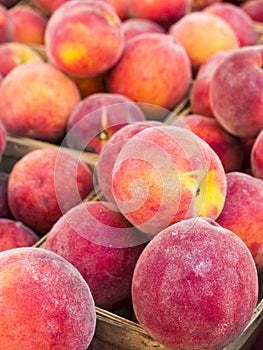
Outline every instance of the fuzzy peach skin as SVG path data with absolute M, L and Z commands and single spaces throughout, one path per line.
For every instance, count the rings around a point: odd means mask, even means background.
M 0 3 L 0 43 L 8 41 L 13 39 L 13 24 L 11 18 L 11 17 L 7 9 Z
M 167 27 L 176 21 L 190 11 L 191 7 L 191 0 L 162 0 L 164 1 L 154 0 L 150 1 L 146 0 L 128 0 L 128 16 L 131 17 L 149 19 L 162 25 Z
M 23 247 L 29 247 L 36 243 L 39 239 L 39 236 L 32 230 L 22 223 L 11 219 L 0 218 L 0 252 L 6 250 L 14 248 Z
M 230 53 L 219 65 L 213 75 L 210 84 L 210 105 L 215 117 L 224 129 L 236 136 L 249 138 L 254 137 L 260 132 L 263 126 L 263 101 L 262 97 L 263 81 L 263 45 L 256 45 L 237 49 Z
M 128 140 L 133 136 L 146 128 L 153 126 L 158 126 L 165 125 L 164 123 L 152 120 L 147 120 L 143 122 L 135 122 L 127 125 L 116 131 L 105 145 L 100 153 L 95 169 L 95 179 L 97 180 L 100 190 L 105 199 L 110 202 L 114 202 L 114 198 L 111 191 L 111 181 L 114 164 L 116 160 L 121 149 Z
M 45 249 L 29 247 L 11 249 L 0 253 L 0 325 L 1 329 L 0 340 L 0 348 L 12 350 L 18 349 L 23 350 L 34 349 L 45 350 L 49 349 L 58 350 L 86 350 L 91 342 L 95 331 L 96 321 L 95 305 L 89 288 L 79 272 L 71 264 L 61 257 Z
M 20 136 L 26 136 L 51 142 L 59 141 L 65 135 L 67 119 L 75 106 L 80 100 L 80 95 L 77 87 L 75 83 L 58 69 L 48 63 L 42 62 L 37 63 L 30 63 L 22 64 L 13 69 L 5 78 L 0 86 L 0 119 L 6 127 L 8 131 Z
M 253 144 L 252 145 L 250 156 L 251 166 L 252 172 L 255 177 L 263 179 L 263 152 L 263 130 L 260 131 L 260 132 L 254 140 Z
M 243 149 L 239 140 L 239 139 L 230 134 L 222 128 L 218 122 L 214 118 L 210 118 L 202 115 L 196 114 L 191 114 L 178 119 L 174 119 L 173 125 L 178 125 L 178 126 L 186 124 L 190 129 L 192 131 L 206 142 L 216 153 L 221 161 L 225 171 L 226 172 L 241 170 L 243 161 Z
M 13 34 L 13 41 L 25 43 L 36 44 L 44 44 L 44 35 L 46 27 L 48 21 L 46 17 L 42 13 L 36 9 L 29 6 L 23 5 L 18 5 L 8 10 L 10 14 L 14 29 Z
M 256 30 L 255 26 L 252 20 L 248 14 L 241 8 L 233 4 L 229 3 L 221 3 L 213 4 L 209 6 L 204 9 L 205 12 L 214 14 L 218 16 L 227 21 L 227 22 L 235 32 L 239 41 L 240 47 L 251 45 L 255 45 L 259 38 L 259 34 Z
M 262 22 L 263 22 L 263 0 L 249 0 L 251 1 L 246 1 L 239 6 L 255 21 Z
M 169 27 L 169 34 L 183 46 L 190 58 L 193 70 L 196 72 L 200 65 L 212 56 L 218 52 L 226 50 L 231 50 L 239 47 L 239 42 L 235 33 L 228 23 L 220 17 L 213 14 L 202 11 L 196 11 L 198 12 L 193 12 L 186 15 Z
M 261 271 L 263 266 L 263 247 L 262 228 L 263 220 L 262 216 L 263 204 L 263 180 L 241 172 L 234 172 L 226 174 L 227 184 L 227 193 L 224 207 L 220 215 L 216 221 L 222 226 L 232 231 L 243 240 L 251 252 L 256 264 L 258 271 Z
M 12 69 L 21 64 L 33 62 L 43 62 L 44 60 L 36 51 L 27 45 L 23 43 L 16 42 L 8 42 L 0 44 L 0 73 L 5 77 Z
M 226 187 L 225 173 L 220 159 L 208 144 L 192 132 L 182 127 L 170 126 L 155 126 L 141 131 L 128 140 L 121 150 L 115 162 L 112 174 L 111 190 L 115 201 L 121 212 L 135 227 L 144 232 L 154 235 L 168 226 L 183 219 L 202 216 L 217 218 L 223 207 L 225 199 Z
M 160 232 L 146 247 L 138 259 L 135 269 L 132 282 L 132 301 L 136 317 L 143 328 L 155 339 L 169 348 L 201 350 L 207 349 L 212 350 L 222 349 L 233 341 L 242 332 L 249 322 L 256 306 L 258 294 L 258 278 L 256 268 L 251 254 L 241 239 L 232 232 L 224 228 L 207 218 L 194 218 L 177 223 Z
M 115 132 L 127 124 L 145 120 L 145 115 L 139 106 L 130 99 L 124 95 L 104 92 L 105 93 L 95 93 L 83 99 L 75 106 L 67 122 L 67 133 L 65 139 L 65 144 L 71 148 L 99 153 L 104 146 Z
M 130 299 L 132 274 L 138 258 L 145 246 L 146 236 L 134 229 L 132 226 L 117 209 L 114 205 L 103 201 L 94 201 L 80 204 L 69 211 L 62 217 L 57 222 L 48 233 L 45 248 L 59 254 L 71 263 L 78 269 L 89 286 L 96 305 L 103 308 L 110 309 L 115 309 L 127 304 Z
M 140 18 L 129 18 L 122 22 L 122 29 L 124 34 L 124 38 L 126 41 L 132 38 L 137 35 L 144 33 L 150 32 L 165 33 L 165 29 L 162 26 L 155 22 L 151 20 Z
M 198 70 L 195 78 L 192 83 L 191 89 L 189 95 L 189 101 L 192 112 L 196 114 L 201 114 L 209 117 L 213 117 L 213 113 L 211 109 L 209 95 L 211 79 L 216 69 L 221 62 L 226 56 L 229 52 L 229 50 L 225 51 L 221 51 L 213 55 L 203 63 L 200 66 Z
M 3 172 L 1 170 L 0 175 L 0 218 L 13 219 L 13 216 L 10 210 L 8 202 L 7 191 L 9 177 L 9 173 Z
M 20 159 L 14 166 L 9 176 L 8 189 L 8 200 L 10 209 L 14 217 L 41 235 L 45 234 L 54 224 L 59 218 L 63 214 L 72 207 L 80 203 L 93 187 L 92 173 L 87 165 L 68 152 L 59 149 L 47 149 L 33 150 Z
M 190 62 L 188 57 L 183 47 L 175 42 L 172 37 L 166 34 L 156 33 L 144 33 L 128 41 L 125 47 L 123 55 L 113 69 L 108 72 L 107 87 L 110 92 L 122 94 L 128 97 L 133 101 L 162 107 L 169 110 L 174 107 L 187 93 L 192 77 Z
M 48 57 L 50 61 L 64 71 L 73 76 L 86 77 L 94 76 L 105 72 L 113 66 L 121 56 L 124 48 L 124 39 L 121 27 L 121 22 L 114 8 L 106 2 L 102 1 L 90 0 L 85 1 L 78 0 L 67 2 L 61 5 L 53 14 L 50 18 L 45 33 L 45 41 Z

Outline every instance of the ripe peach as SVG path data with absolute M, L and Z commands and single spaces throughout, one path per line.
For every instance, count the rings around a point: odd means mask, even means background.
M 191 0 L 162 0 L 164 1 L 154 0 L 150 1 L 146 0 L 128 0 L 128 11 L 129 17 L 135 17 L 140 18 L 149 19 L 162 25 L 166 27 L 170 26 L 172 24 L 189 12 L 191 7 Z
M 37 242 L 40 238 L 34 232 L 22 223 L 11 219 L 0 218 L 0 251 L 3 251 L 9 249 L 21 247 L 27 247 L 31 246 Z
M 67 133 L 65 141 L 69 147 L 81 150 L 86 150 L 99 153 L 103 147 L 114 133 L 125 125 L 135 122 L 145 120 L 145 116 L 139 106 L 127 97 L 119 94 L 109 93 L 97 93 L 89 96 L 79 102 L 73 110 L 67 122 Z
M 240 6 L 254 21 L 263 22 L 263 0 L 249 0 L 251 1 L 246 1 L 241 4 Z
M 221 349 L 230 343 L 242 332 L 249 322 L 253 314 L 258 299 L 258 280 L 256 268 L 250 252 L 240 238 L 232 232 L 216 224 L 213 220 L 206 218 L 194 218 L 176 223 L 159 233 L 145 248 L 138 260 L 135 268 L 132 283 L 132 301 L 135 314 L 140 324 L 151 336 L 164 345 L 170 348 L 203 350 L 204 349 Z
M 263 158 L 262 154 L 263 150 L 263 131 L 262 129 L 255 139 L 252 147 L 250 156 L 252 173 L 256 177 L 263 179 Z
M 0 4 L 0 43 L 8 41 L 13 39 L 13 24 L 9 12 L 4 6 Z
M 132 274 L 138 258 L 145 246 L 146 236 L 134 229 L 113 204 L 101 201 L 94 201 L 80 204 L 69 211 L 62 217 L 57 222 L 48 233 L 45 248 L 54 252 L 62 256 L 78 269 L 88 284 L 94 299 L 96 305 L 108 309 L 115 309 L 130 299 Z
M 232 231 L 243 240 L 251 252 L 259 272 L 263 266 L 263 240 L 261 232 L 263 221 L 262 217 L 263 201 L 263 181 L 248 174 L 237 172 L 233 172 L 226 174 L 227 184 L 227 193 L 224 207 L 221 213 L 217 219 L 217 222 L 222 226 Z
M 156 33 L 144 33 L 129 40 L 126 45 L 122 56 L 118 62 L 108 74 L 107 84 L 109 92 L 122 94 L 128 97 L 133 101 L 162 107 L 168 109 L 173 108 L 186 94 L 192 79 L 190 61 L 183 47 L 175 42 L 172 37 L 166 34 Z
M 190 129 L 192 131 L 201 138 L 208 143 L 208 144 L 216 153 L 221 161 L 225 171 L 226 172 L 241 170 L 243 159 L 243 150 L 239 139 L 230 134 L 222 128 L 218 122 L 213 118 L 208 117 L 196 114 L 190 114 L 192 115 L 187 115 L 180 119 L 175 119 L 173 125 L 186 124 Z
M 9 176 L 9 174 L 5 172 L 0 172 L 0 218 L 14 219 L 13 218 L 13 216 L 10 210 L 8 202 L 7 191 Z
M 213 113 L 211 109 L 209 95 L 211 79 L 216 69 L 221 62 L 226 56 L 229 52 L 229 50 L 225 51 L 221 51 L 213 55 L 200 65 L 195 78 L 193 81 L 189 96 L 189 101 L 191 108 L 192 112 L 196 114 L 201 114 L 209 117 L 213 117 Z
M 92 173 L 87 165 L 68 152 L 57 149 L 47 149 L 33 150 L 20 159 L 14 166 L 10 174 L 8 185 L 8 200 L 10 209 L 14 217 L 41 235 L 45 234 L 50 229 L 60 216 L 72 207 L 78 204 L 93 188 Z
M 165 29 L 157 23 L 153 21 L 141 18 L 129 18 L 122 22 L 122 28 L 124 35 L 124 37 L 126 41 L 132 38 L 137 35 L 144 33 L 150 32 L 165 33 Z
M 0 44 L 0 73 L 5 76 L 14 68 L 18 65 L 31 62 L 44 62 L 43 58 L 33 49 L 27 45 L 23 43 L 15 42 L 8 42 Z
M 169 34 L 183 46 L 190 58 L 193 70 L 196 72 L 200 65 L 216 53 L 221 51 L 234 49 L 239 47 L 239 41 L 234 31 L 226 21 L 213 14 L 202 11 L 198 11 L 187 14 L 169 28 Z
M 13 69 L 5 78 L 0 87 L 0 119 L 8 130 L 13 133 L 22 136 L 26 136 L 47 141 L 54 142 L 60 140 L 65 134 L 67 120 L 74 107 L 80 100 L 80 95 L 77 87 L 72 80 L 50 64 L 43 62 L 37 63 L 28 63 L 20 65 Z
M 64 71 L 73 76 L 86 77 L 94 76 L 105 72 L 113 66 L 118 60 L 123 52 L 124 44 L 124 38 L 121 29 L 121 22 L 116 12 L 111 5 L 103 1 L 89 0 L 85 1 L 77 0 L 67 2 L 63 4 L 53 13 L 48 22 L 45 34 L 45 40 L 47 52 L 50 61 Z
M 39 248 L 28 247 L 11 249 L 0 253 L 0 322 L 2 330 L 0 336 L 0 348 L 12 350 L 17 349 L 24 350 L 33 349 L 44 350 L 48 349 L 59 350 L 86 350 L 93 338 L 96 322 L 96 316 L 94 302 L 88 286 L 78 271 L 71 264 L 61 257 L 47 250 Z
M 44 44 L 44 35 L 47 23 L 47 19 L 41 12 L 36 9 L 26 5 L 17 5 L 9 10 L 9 14 L 10 14 L 14 29 L 13 36 L 13 41 L 25 43 L 38 44 Z
M 111 189 L 116 203 L 123 215 L 136 227 L 142 231 L 153 235 L 170 225 L 183 219 L 200 216 L 206 216 L 215 219 L 220 213 L 224 205 L 226 186 L 225 173 L 220 159 L 208 144 L 192 132 L 182 127 L 170 126 L 156 126 L 142 130 L 127 141 L 121 150 L 115 162 L 112 175 Z
M 236 34 L 239 41 L 240 47 L 245 46 L 251 45 L 255 45 L 258 41 L 259 35 L 256 30 L 255 26 L 252 20 L 246 12 L 241 8 L 237 6 L 230 3 L 220 2 L 222 3 L 213 4 L 209 6 L 204 9 L 205 12 L 214 14 L 220 17 L 225 20 L 229 24 Z
M 143 122 L 136 122 L 127 125 L 118 130 L 109 140 L 105 145 L 102 150 L 99 156 L 98 161 L 96 165 L 95 173 L 98 183 L 100 189 L 102 194 L 107 200 L 107 201 L 114 202 L 114 198 L 111 191 L 111 180 L 114 164 L 121 149 L 128 140 L 133 136 L 144 129 L 152 126 L 165 125 L 164 123 L 156 121 L 148 120 Z
M 261 91 L 263 88 L 263 75 L 262 71 L 263 63 L 263 45 L 256 45 L 239 48 L 230 53 L 218 66 L 212 77 L 210 85 L 210 106 L 215 117 L 222 126 L 226 130 L 234 135 L 241 137 L 255 137 L 263 127 L 263 104 Z

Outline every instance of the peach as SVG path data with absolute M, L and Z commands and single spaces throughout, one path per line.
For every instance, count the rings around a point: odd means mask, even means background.
M 13 219 L 13 216 L 10 210 L 8 200 L 7 191 L 9 176 L 9 174 L 5 172 L 1 171 L 0 174 L 0 218 Z
M 249 322 L 256 306 L 258 295 L 258 280 L 257 273 L 253 259 L 249 251 L 241 239 L 232 232 L 216 224 L 213 220 L 206 218 L 194 218 L 176 223 L 159 233 L 145 248 L 138 260 L 135 268 L 132 283 L 132 301 L 136 317 L 143 328 L 155 339 L 169 348 L 202 350 L 207 349 L 215 350 L 222 349 L 240 335 Z
M 36 243 L 40 238 L 30 229 L 22 223 L 11 219 L 0 218 L 0 251 L 2 251 L 14 248 L 23 247 L 29 247 Z
M 64 3 L 70 0 L 31 0 L 32 4 L 37 8 L 49 16 L 60 6 Z
M 263 179 L 263 159 L 262 155 L 263 149 L 263 131 L 261 130 L 260 132 L 254 140 L 251 151 L 250 155 L 251 165 L 252 172 L 254 176 L 259 178 Z
M 12 40 L 13 38 L 13 24 L 8 10 L 0 3 L 0 43 Z
M 25 43 L 36 44 L 44 44 L 44 35 L 46 27 L 48 21 L 46 17 L 42 13 L 36 9 L 26 5 L 18 5 L 8 10 L 11 17 L 14 29 L 13 36 L 13 41 Z
M 158 23 L 166 27 L 167 27 L 175 22 L 180 18 L 190 11 L 191 7 L 191 0 L 162 0 L 164 1 L 154 0 L 150 1 L 146 0 L 128 0 L 128 13 L 129 17 L 134 17 L 148 19 Z
M 48 22 L 45 34 L 45 40 L 48 58 L 54 64 L 67 73 L 73 76 L 86 77 L 94 76 L 105 72 L 113 66 L 118 60 L 122 54 L 124 47 L 124 39 L 121 27 L 121 22 L 116 12 L 111 5 L 103 1 L 89 0 L 85 1 L 77 0 L 67 2 L 63 4 L 53 13 Z
M 141 131 L 129 139 L 122 148 L 114 164 L 112 175 L 111 190 L 118 208 L 131 223 L 141 231 L 154 235 L 168 226 L 183 219 L 200 216 L 210 217 L 214 219 L 218 217 L 224 205 L 226 186 L 225 173 L 220 159 L 208 144 L 192 132 L 182 127 L 170 126 L 154 126 Z
M 213 75 L 210 84 L 210 106 L 215 117 L 224 129 L 236 136 L 249 138 L 254 137 L 259 133 L 263 126 L 263 103 L 261 91 L 263 88 L 263 75 L 262 71 L 263 61 L 263 45 L 257 45 L 239 48 L 230 53 L 219 65 Z
M 0 73 L 5 76 L 14 68 L 18 65 L 26 63 L 35 62 L 43 62 L 43 59 L 34 49 L 23 43 L 15 42 L 8 42 L 0 44 Z
M 76 104 L 80 101 L 80 95 L 77 87 L 75 83 L 58 69 L 48 63 L 42 62 L 30 63 L 22 64 L 13 69 L 3 81 L 0 87 L 0 119 L 6 127 L 8 131 L 20 136 L 26 136 L 46 141 L 55 142 L 59 140 L 65 135 L 67 120 Z
M 239 41 L 240 47 L 251 45 L 255 45 L 259 39 L 259 35 L 256 30 L 255 26 L 252 20 L 246 12 L 241 8 L 237 6 L 230 3 L 225 3 L 221 3 L 213 4 L 205 8 L 203 11 L 214 14 L 227 21 L 236 34 Z
M 109 93 L 97 93 L 89 96 L 79 102 L 72 111 L 67 123 L 67 134 L 65 140 L 67 146 L 81 150 L 87 150 L 93 152 L 99 153 L 103 147 L 114 133 L 125 125 L 138 121 L 145 121 L 145 116 L 139 106 L 127 97 L 119 94 Z
M 196 114 L 191 114 L 175 120 L 172 125 L 186 124 L 190 129 L 192 131 L 201 138 L 208 143 L 211 148 L 215 151 L 221 161 L 225 171 L 226 172 L 241 170 L 243 161 L 243 149 L 239 140 L 239 139 L 230 134 L 222 128 L 218 122 L 213 118 L 208 117 Z
M 232 50 L 239 47 L 239 42 L 235 33 L 228 23 L 220 17 L 213 14 L 202 11 L 198 11 L 187 14 L 169 28 L 169 34 L 184 47 L 191 61 L 193 71 L 196 72 L 200 65 L 206 61 L 209 58 L 218 52 L 226 50 Z
M 89 286 L 96 305 L 108 309 L 115 309 L 130 299 L 132 274 L 138 258 L 144 248 L 146 240 L 145 236 L 133 228 L 113 204 L 101 201 L 96 201 L 92 202 L 86 202 L 74 207 L 63 216 L 57 222 L 48 233 L 45 248 L 55 253 L 60 255 L 67 260 L 78 269 Z
M 153 21 L 147 19 L 139 18 L 129 18 L 122 22 L 122 28 L 124 35 L 124 37 L 126 41 L 132 38 L 137 35 L 144 33 L 150 32 L 165 33 L 165 29 L 157 23 Z
M 89 288 L 79 272 L 71 264 L 61 257 L 45 249 L 30 247 L 11 249 L 0 253 L 0 307 L 1 311 L 0 318 L 1 329 L 0 340 L 0 349 L 21 350 L 32 349 L 44 350 L 48 349 L 59 350 L 86 350 L 93 337 L 96 324 L 96 316 L 94 302 Z
M 106 88 L 105 87 L 105 77 L 104 73 L 93 77 L 85 78 L 71 77 L 71 78 L 77 86 L 79 90 L 82 100 L 90 95 L 97 93 L 105 92 Z
M 107 201 L 114 202 L 114 198 L 111 191 L 111 180 L 114 164 L 121 149 L 128 140 L 133 136 L 144 129 L 152 126 L 165 125 L 164 123 L 156 121 L 149 120 L 142 122 L 136 122 L 127 125 L 123 127 L 114 134 L 105 145 L 102 150 L 99 156 L 98 161 L 96 165 L 95 172 L 96 178 L 101 192 L 104 197 Z
M 191 89 L 189 95 L 189 101 L 192 112 L 196 114 L 201 114 L 209 117 L 213 117 L 213 113 L 211 109 L 209 95 L 211 79 L 216 69 L 221 62 L 226 56 L 229 52 L 229 50 L 225 51 L 221 51 L 213 55 L 200 65 L 195 78 L 193 81 Z
M 241 4 L 240 6 L 250 17 L 253 21 L 262 22 L 263 22 L 263 0 L 249 0 L 251 1 L 246 1 Z
M 226 174 L 227 184 L 227 193 L 224 208 L 216 221 L 222 226 L 232 231 L 243 240 L 251 252 L 258 270 L 259 271 L 263 268 L 263 240 L 261 232 L 263 221 L 262 217 L 263 201 L 263 180 L 241 172 L 234 172 Z
M 129 40 L 126 45 L 122 56 L 118 62 L 108 74 L 107 81 L 107 85 L 109 92 L 122 94 L 128 97 L 133 101 L 162 107 L 166 109 L 171 109 L 186 95 L 192 78 L 191 67 L 189 59 L 183 47 L 175 42 L 172 37 L 166 34 L 158 33 L 144 33 Z
M 92 173 L 88 166 L 71 154 L 58 148 L 50 149 L 46 148 L 32 151 L 21 158 L 14 166 L 11 171 L 8 184 L 8 200 L 10 209 L 14 217 L 41 235 L 45 234 L 51 228 L 61 215 L 74 206 L 80 203 L 93 187 Z

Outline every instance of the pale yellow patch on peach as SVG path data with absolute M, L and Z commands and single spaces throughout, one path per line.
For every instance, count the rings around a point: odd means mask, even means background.
M 82 59 L 86 58 L 87 54 L 87 51 L 85 45 L 82 45 L 77 43 L 71 42 L 73 43 L 64 43 L 66 44 L 60 46 L 59 49 L 60 56 L 62 57 L 64 63 L 68 65 L 69 64 L 73 63 Z

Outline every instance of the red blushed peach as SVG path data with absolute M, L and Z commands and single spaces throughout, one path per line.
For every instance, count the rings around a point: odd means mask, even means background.
M 128 124 L 145 120 L 145 116 L 139 106 L 127 97 L 119 94 L 103 93 L 97 93 L 89 96 L 78 103 L 73 110 L 67 122 L 67 134 L 65 140 L 66 143 L 69 147 L 81 150 L 87 150 L 93 152 L 99 153 L 104 146 L 115 132 Z
M 173 124 L 174 125 L 186 124 L 190 129 L 192 131 L 201 138 L 208 143 L 208 144 L 216 153 L 221 161 L 224 168 L 225 172 L 229 172 L 239 170 L 241 170 L 243 161 L 243 150 L 239 139 L 225 131 L 215 119 L 196 114 L 191 114 L 175 120 Z
M 14 68 L 18 65 L 31 62 L 44 62 L 43 58 L 33 49 L 25 44 L 17 42 L 8 42 L 0 44 L 0 73 L 5 76 Z
M 113 66 L 118 60 L 122 54 L 124 46 L 124 39 L 121 27 L 121 22 L 116 12 L 111 5 L 103 1 L 90 0 L 86 1 L 76 0 L 78 1 L 70 1 L 63 4 L 57 9 L 49 19 L 45 34 L 45 40 L 47 52 L 50 61 L 64 71 L 73 76 L 86 77 L 94 76 L 105 72 Z
M 221 62 L 226 56 L 230 51 L 222 51 L 215 54 L 208 59 L 202 64 L 200 66 L 198 70 L 195 78 L 193 81 L 189 96 L 189 100 L 192 112 L 198 114 L 204 115 L 209 117 L 213 117 L 213 113 L 211 109 L 209 95 L 211 79 L 216 69 Z
M 7 191 L 9 176 L 9 174 L 4 172 L 0 172 L 0 218 L 14 219 L 13 218 L 13 216 L 10 210 L 8 202 Z
M 252 20 L 260 22 L 263 22 L 263 0 L 249 0 L 251 1 L 246 1 L 239 6 L 249 15 Z
M 0 349 L 17 349 L 24 350 L 33 349 L 44 350 L 48 349 L 59 350 L 86 350 L 93 337 L 96 324 L 96 316 L 94 302 L 88 286 L 78 271 L 71 264 L 61 257 L 45 249 L 29 247 L 10 249 L 0 253 L 0 324 L 2 330 L 0 336 Z
M 169 348 L 202 350 L 207 349 L 215 350 L 222 349 L 240 335 L 249 322 L 256 306 L 258 295 L 258 276 L 252 256 L 242 240 L 232 232 L 219 226 L 212 220 L 205 218 L 184 220 L 169 227 L 158 234 L 145 248 L 138 260 L 135 268 L 132 283 L 132 301 L 136 317 L 143 328 L 155 339 Z
M 111 180 L 114 164 L 121 149 L 128 140 L 133 136 L 146 128 L 153 126 L 160 126 L 165 124 L 161 122 L 148 120 L 143 122 L 137 122 L 127 125 L 123 127 L 114 134 L 105 145 L 102 150 L 99 156 L 95 171 L 96 176 L 100 190 L 104 197 L 110 202 L 114 202 L 114 198 L 111 191 Z
M 76 84 L 59 70 L 48 63 L 40 62 L 38 63 L 30 63 L 22 64 L 13 69 L 3 81 L 0 87 L 0 119 L 8 130 L 15 134 L 53 142 L 60 140 L 65 134 L 67 120 L 76 104 L 80 101 L 80 95 Z
M 263 102 L 262 98 L 263 80 L 263 74 L 262 70 L 263 64 L 263 45 L 255 45 L 241 48 L 234 50 L 220 63 L 213 75 L 210 84 L 210 106 L 215 117 L 225 130 L 239 137 L 253 138 L 260 132 L 263 126 Z
M 237 172 L 234 172 L 226 174 L 227 184 L 227 193 L 224 207 L 220 215 L 216 221 L 222 226 L 232 231 L 243 240 L 251 252 L 259 272 L 263 268 L 263 248 L 262 227 L 263 221 L 262 217 L 263 203 L 263 181 L 248 174 Z
M 239 47 L 239 41 L 234 31 L 226 21 L 213 14 L 202 11 L 197 11 L 186 15 L 169 28 L 169 34 L 183 46 L 190 58 L 193 69 L 196 72 L 200 65 L 204 63 L 205 61 L 218 52 L 226 50 L 232 50 Z
M 20 159 L 14 166 L 10 174 L 8 185 L 8 201 L 10 209 L 14 217 L 32 229 L 37 233 L 43 235 L 50 229 L 60 216 L 72 207 L 80 203 L 85 196 L 93 189 L 92 173 L 86 164 L 80 161 L 74 156 L 66 152 L 59 149 L 41 149 L 32 151 Z
M 73 208 L 57 221 L 57 222 L 48 233 L 45 248 L 54 252 L 62 256 L 78 269 L 88 284 L 94 299 L 96 305 L 108 309 L 113 309 L 122 305 L 130 299 L 132 274 L 138 258 L 145 246 L 146 236 L 134 229 L 130 224 L 117 209 L 114 205 L 100 201 L 86 202 Z
M 124 35 L 124 37 L 126 41 L 132 38 L 137 35 L 144 33 L 150 32 L 165 33 L 165 29 L 157 23 L 153 21 L 145 19 L 139 18 L 129 18 L 122 22 L 122 28 Z
M 263 132 L 261 129 L 261 131 L 255 139 L 252 147 L 250 156 L 252 173 L 256 177 L 263 179 L 263 158 L 262 154 L 263 150 Z
M 112 175 L 111 190 L 118 207 L 125 217 L 136 227 L 142 231 L 153 235 L 170 225 L 183 219 L 201 216 L 210 217 L 214 219 L 220 214 L 224 204 L 226 188 L 225 173 L 220 159 L 208 144 L 192 132 L 182 127 L 170 126 L 156 126 L 144 129 L 129 139 L 122 148 L 114 164 Z
M 0 251 L 2 251 L 14 248 L 23 247 L 29 247 L 36 243 L 40 238 L 30 229 L 22 223 L 14 220 L 2 218 L 0 220 Z
M 9 12 L 13 25 L 14 29 L 13 36 L 13 41 L 25 43 L 36 44 L 44 44 L 44 35 L 47 23 L 47 18 L 40 12 L 36 9 L 25 5 L 20 5 L 10 9 Z
M 162 25 L 166 27 L 170 26 L 172 24 L 189 12 L 191 7 L 191 1 L 187 0 L 165 0 L 161 1 L 157 0 L 150 1 L 146 0 L 128 0 L 128 11 L 129 17 L 135 17 L 140 18 L 149 19 Z
M 213 4 L 209 6 L 204 9 L 205 12 L 214 14 L 218 16 L 227 21 L 236 34 L 239 41 L 240 47 L 245 46 L 251 45 L 255 45 L 258 41 L 259 35 L 256 30 L 255 26 L 252 20 L 246 12 L 241 8 L 235 5 L 228 3 L 221 3 Z
M 13 25 L 10 14 L 4 6 L 0 4 L 0 43 L 8 41 L 13 39 Z
M 172 37 L 166 34 L 154 33 L 144 33 L 129 40 L 126 45 L 123 55 L 115 66 L 108 74 L 107 84 L 109 92 L 122 94 L 134 101 L 170 109 L 174 107 L 186 94 L 191 81 L 191 68 L 189 59 L 183 47 L 175 42 Z

